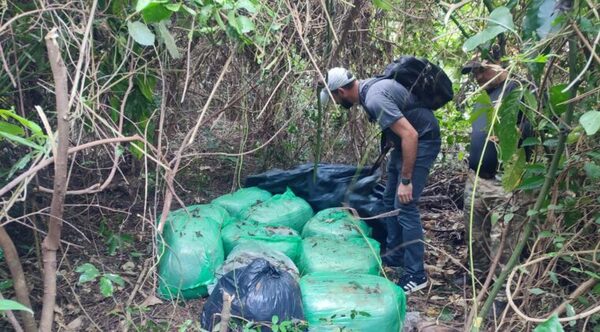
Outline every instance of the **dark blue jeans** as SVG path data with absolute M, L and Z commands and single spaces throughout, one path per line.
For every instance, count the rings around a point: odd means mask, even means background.
M 384 203 L 387 210 L 400 209 L 399 216 L 386 218 L 387 238 L 386 244 L 387 250 L 383 258 L 384 262 L 389 265 L 403 267 L 407 275 L 424 276 L 424 255 L 423 232 L 418 206 L 418 200 L 425 186 L 430 169 L 440 150 L 441 142 L 438 138 L 437 140 L 419 140 L 416 159 L 411 181 L 413 186 L 413 200 L 406 204 L 400 203 L 397 197 L 397 189 L 401 179 L 402 159 L 402 153 L 400 149 L 396 148 L 392 150 L 390 159 L 387 168 L 387 182 L 384 194 Z

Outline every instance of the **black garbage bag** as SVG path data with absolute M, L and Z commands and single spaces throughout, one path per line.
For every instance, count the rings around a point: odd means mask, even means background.
M 265 259 L 257 258 L 247 266 L 231 271 L 221 278 L 205 304 L 201 317 L 201 326 L 210 332 L 220 321 L 220 315 L 223 305 L 223 291 L 234 296 L 231 308 L 231 315 L 241 317 L 249 321 L 271 323 L 273 316 L 277 316 L 279 322 L 288 321 L 304 320 L 302 301 L 299 285 L 295 278 L 287 272 L 276 268 Z M 244 326 L 245 322 L 238 322 L 240 327 Z M 261 328 L 262 331 L 270 331 L 269 329 Z
M 357 210 L 361 217 L 371 217 L 386 212 L 383 203 L 384 184 L 380 183 L 381 174 L 380 170 L 373 172 L 370 167 L 360 168 L 352 165 L 336 164 L 318 164 L 315 172 L 314 164 L 310 163 L 301 165 L 291 170 L 274 169 L 260 174 L 249 176 L 246 180 L 246 187 L 256 186 L 274 194 L 283 193 L 289 187 L 295 194 L 308 202 L 316 212 L 327 208 L 340 207 L 344 203 Z M 366 221 L 373 229 L 373 238 L 380 242 L 384 246 L 386 234 L 383 220 Z

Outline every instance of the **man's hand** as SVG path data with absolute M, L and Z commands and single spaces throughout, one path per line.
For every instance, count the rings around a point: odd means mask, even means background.
M 412 201 L 413 199 L 412 194 L 413 188 L 412 183 L 411 183 L 407 185 L 401 184 L 398 186 L 397 193 L 398 198 L 401 203 L 406 204 Z

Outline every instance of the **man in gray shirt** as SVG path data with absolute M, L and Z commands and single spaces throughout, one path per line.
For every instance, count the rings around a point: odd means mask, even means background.
M 392 79 L 373 78 L 359 81 L 346 69 L 337 67 L 329 70 L 326 89 L 321 92 L 321 103 L 326 103 L 331 95 L 336 103 L 349 110 L 354 104 L 360 104 L 367 113 L 370 121 L 378 123 L 386 138 L 394 145 L 387 168 L 387 182 L 384 197 L 384 203 L 387 210 L 400 209 L 398 216 L 386 219 L 387 236 L 386 243 L 387 251 L 382 258 L 386 265 L 401 267 L 405 270 L 399 284 L 407 294 L 425 288 L 429 284 L 424 269 L 424 253 L 423 232 L 417 203 L 426 183 L 429 171 L 440 150 L 441 141 L 439 125 L 431 109 L 424 108 L 421 102 L 401 84 Z

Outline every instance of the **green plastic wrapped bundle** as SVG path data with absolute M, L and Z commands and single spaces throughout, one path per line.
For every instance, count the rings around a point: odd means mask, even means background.
M 395 332 L 402 331 L 406 313 L 406 300 L 405 295 L 401 288 L 383 277 L 359 274 L 329 273 L 318 273 L 302 277 L 300 283 L 305 316 L 309 326 L 309 331 L 317 331 L 321 332 L 332 331 L 364 331 Z
M 243 211 L 240 215 L 242 219 L 266 225 L 275 226 L 284 226 L 289 227 L 301 233 L 304 224 L 313 216 L 313 211 L 310 205 L 304 200 L 298 197 L 288 188 L 286 192 L 282 194 L 276 195 L 264 202 L 256 205 Z
M 159 240 L 158 246 L 159 254 L 159 262 L 158 267 L 159 279 L 158 294 L 165 299 L 179 298 L 188 299 L 197 298 L 207 295 L 207 287 L 215 277 L 215 271 L 224 262 L 224 254 L 220 231 L 222 223 L 229 218 L 226 212 L 222 214 L 218 207 L 213 207 L 209 205 L 203 206 L 192 206 L 187 209 L 189 213 L 179 210 L 169 213 L 163 232 L 163 238 Z M 211 211 L 212 207 L 217 210 Z
M 333 272 L 356 273 L 378 275 L 380 270 L 381 259 L 379 254 L 380 250 L 379 243 L 371 238 L 360 238 L 338 239 L 322 237 L 312 237 L 303 239 L 300 258 L 298 262 L 298 267 L 302 275 L 319 272 Z
M 281 252 L 294 261 L 298 259 L 302 240 L 299 234 L 294 230 L 288 227 L 280 226 L 269 226 L 248 221 L 231 222 L 225 226 L 222 231 L 222 236 L 225 253 L 227 256 L 238 244 L 249 243 L 257 243 Z
M 306 223 L 301 234 L 303 238 L 318 236 L 329 236 L 339 238 L 350 238 L 355 237 L 370 236 L 371 230 L 369 226 L 363 221 L 353 216 L 346 210 L 338 208 L 329 208 L 319 212 Z
M 218 205 L 212 204 L 200 204 L 196 205 L 187 206 L 184 210 L 184 208 L 176 210 L 170 212 L 168 216 L 169 220 L 176 220 L 180 218 L 186 218 L 190 217 L 194 220 L 205 218 L 210 218 L 217 222 L 221 225 L 226 224 L 230 219 L 230 215 L 226 209 Z
M 226 194 L 215 199 L 210 203 L 218 205 L 226 209 L 231 216 L 234 217 L 238 216 L 240 212 L 252 206 L 270 199 L 273 196 L 268 192 L 257 187 L 241 188 L 234 193 Z

